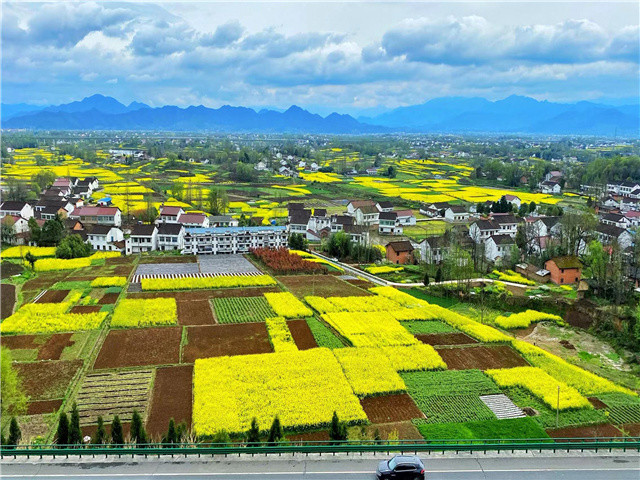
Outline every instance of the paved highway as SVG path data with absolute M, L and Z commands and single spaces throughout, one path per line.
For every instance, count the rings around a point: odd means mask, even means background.
M 316 457 L 248 457 L 221 459 L 202 458 L 120 459 L 89 459 L 79 462 L 72 459 L 46 459 L 42 460 L 6 459 L 0 463 L 0 476 L 5 480 L 32 479 L 44 480 L 77 479 L 107 479 L 132 480 L 151 479 L 174 480 L 184 479 L 195 480 L 215 479 L 254 480 L 261 478 L 272 480 L 365 480 L 371 480 L 378 461 L 384 457 L 379 455 L 363 457 L 330 456 Z M 466 454 L 457 456 L 422 457 L 425 463 L 428 480 L 559 480 L 638 480 L 640 476 L 640 454 L 628 453 L 599 454 L 587 453 L 583 454 L 499 455 Z

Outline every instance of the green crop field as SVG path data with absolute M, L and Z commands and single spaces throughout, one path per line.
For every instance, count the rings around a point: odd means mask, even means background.
M 238 323 L 263 322 L 267 318 L 277 316 L 273 311 L 264 297 L 241 297 L 239 298 L 217 298 L 213 300 L 216 317 L 219 323 Z

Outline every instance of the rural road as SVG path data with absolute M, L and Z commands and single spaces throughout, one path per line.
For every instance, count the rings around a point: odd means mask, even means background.
M 106 460 L 102 459 L 84 460 L 80 463 L 71 459 L 18 460 L 6 459 L 0 463 L 0 476 L 5 480 L 24 479 L 98 479 L 103 478 L 132 479 L 190 479 L 194 480 L 217 479 L 233 479 L 242 480 L 267 478 L 271 480 L 350 480 L 373 479 L 377 463 L 386 456 L 345 457 L 341 456 L 277 457 L 248 457 L 221 459 L 190 458 L 122 459 Z M 636 480 L 640 477 L 640 456 L 637 452 L 588 454 L 499 454 L 473 454 L 422 456 L 429 480 L 443 479 L 454 480 Z

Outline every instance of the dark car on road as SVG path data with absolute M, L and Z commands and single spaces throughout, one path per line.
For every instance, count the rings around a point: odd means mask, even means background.
M 424 465 L 420 459 L 416 456 L 394 456 L 392 459 L 383 461 L 379 463 L 376 473 L 377 479 L 382 480 L 394 479 L 395 480 L 425 480 L 425 470 Z

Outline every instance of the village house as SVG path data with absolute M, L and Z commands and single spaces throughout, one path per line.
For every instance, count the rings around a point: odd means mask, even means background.
M 89 242 L 94 250 L 109 251 L 123 251 L 125 246 L 124 239 L 124 235 L 121 229 L 117 227 L 105 225 L 96 225 L 91 230 L 87 230 L 83 236 L 86 237 L 86 241 Z
M 172 223 L 160 223 L 158 226 L 157 243 L 159 251 L 176 250 L 182 250 L 184 247 L 185 228 L 182 224 Z
M 344 215 L 332 215 L 331 220 L 331 232 L 334 233 L 343 230 L 345 226 L 354 225 L 354 219 L 352 216 Z
M 228 227 L 230 226 L 235 227 L 239 225 L 239 221 L 230 215 L 218 215 L 214 216 L 209 216 L 209 223 L 211 227 Z
M 469 220 L 470 215 L 463 206 L 453 205 L 446 208 L 444 218 L 451 222 L 460 222 Z
M 616 242 L 623 250 L 632 245 L 633 241 L 633 237 L 629 231 L 623 228 L 618 227 L 614 225 L 599 223 L 595 231 L 597 239 L 604 245 L 610 245 Z
M 208 216 L 204 214 L 200 213 L 187 212 L 179 215 L 178 223 L 186 227 L 197 227 L 208 228 L 210 225 Z
M 397 219 L 399 224 L 405 226 L 409 226 L 416 225 L 416 218 L 413 213 L 409 208 L 405 210 L 398 210 L 394 212 L 397 214 Z
M 130 237 L 126 239 L 126 254 L 133 254 L 157 250 L 157 243 L 158 229 L 155 224 L 148 225 L 142 224 L 134 226 L 131 231 Z
M 580 281 L 582 265 L 578 258 L 574 256 L 564 256 L 550 259 L 545 264 L 545 270 L 550 271 L 550 281 L 558 285 L 578 283 Z
M 86 225 L 94 225 L 98 224 L 102 225 L 121 226 L 122 220 L 121 210 L 117 207 L 108 207 L 84 206 L 73 211 L 70 217 L 78 219 Z
M 443 216 L 445 211 L 449 206 L 449 202 L 436 202 L 432 203 L 423 205 L 420 209 L 420 213 L 421 213 L 427 216 L 436 218 Z
M 355 223 L 358 225 L 370 226 L 378 223 L 380 213 L 375 204 L 368 204 L 366 205 L 358 206 L 355 210 L 353 215 L 355 219 Z
M 617 213 L 605 213 L 600 216 L 600 222 L 606 225 L 613 225 L 625 229 L 629 228 L 631 225 L 631 221 L 624 215 Z
M 287 246 L 288 242 L 287 228 L 283 226 L 256 226 L 250 227 L 185 228 L 183 254 L 199 254 L 248 253 L 251 248 L 282 248 Z
M 562 189 L 561 188 L 560 183 L 553 181 L 544 181 L 540 183 L 540 187 L 541 193 L 546 194 L 560 194 Z
M 492 235 L 484 242 L 485 248 L 484 254 L 488 261 L 495 262 L 510 256 L 511 252 L 516 245 L 514 238 L 509 235 Z
M 507 194 L 503 196 L 507 202 L 508 203 L 515 207 L 519 209 L 522 203 L 520 198 L 514 195 L 508 194 Z
M 393 210 L 394 206 L 392 202 L 388 201 L 382 201 L 377 203 L 376 202 L 376 206 L 380 212 L 389 212 Z
M 14 215 L 6 215 L 2 217 L 2 224 L 5 228 L 2 229 L 2 242 L 12 245 L 27 245 L 30 236 L 30 232 L 27 219 Z
M 417 244 L 417 248 L 420 253 L 421 260 L 429 264 L 440 263 L 444 260 L 445 255 L 449 249 L 443 236 L 434 236 L 432 237 L 428 237 L 424 239 Z
M 518 220 L 512 215 L 504 214 L 495 214 L 489 219 L 480 219 L 473 222 L 469 228 L 469 236 L 477 243 L 483 242 L 492 235 L 507 235 L 515 237 L 517 230 Z
M 22 201 L 5 201 L 0 204 L 0 217 L 9 216 L 18 216 L 28 220 L 30 218 L 34 216 L 34 208 L 29 203 Z
M 384 235 L 388 234 L 393 235 L 401 235 L 403 232 L 403 228 L 398 219 L 396 212 L 383 212 L 385 211 L 379 213 L 379 226 L 378 230 L 380 234 Z
M 159 211 L 159 217 L 156 223 L 161 223 L 159 222 L 168 223 L 177 223 L 180 216 L 185 213 L 184 209 L 182 207 L 174 206 L 169 206 L 161 205 Z
M 631 181 L 623 181 L 619 182 L 613 182 L 607 184 L 607 191 L 611 193 L 616 195 L 629 196 L 632 192 L 636 190 L 640 190 L 640 183 Z
M 300 210 L 296 209 L 290 211 L 289 222 L 289 229 L 290 233 L 297 233 L 306 235 L 308 228 L 309 221 L 311 217 L 311 209 L 304 209 Z
M 410 241 L 397 241 L 395 242 L 391 242 L 386 245 L 386 259 L 392 263 L 397 264 L 409 264 L 413 262 L 413 254 L 414 248 Z
M 376 203 L 371 200 L 351 200 L 347 205 L 347 215 L 354 216 L 357 209 L 361 207 L 368 206 L 374 206 L 375 208 Z

